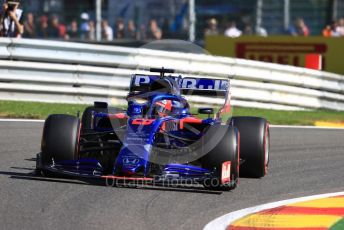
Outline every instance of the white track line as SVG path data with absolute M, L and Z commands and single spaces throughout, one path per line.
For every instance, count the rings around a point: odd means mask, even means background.
M 265 204 L 248 208 L 233 212 L 230 213 L 222 216 L 212 221 L 205 226 L 203 230 L 225 230 L 230 224 L 239 219 L 251 214 L 256 213 L 261 211 L 278 207 L 290 204 L 295 203 L 313 200 L 324 198 L 344 195 L 344 192 L 339 192 L 335 193 L 332 193 L 317 195 L 310 196 L 279 201 Z
M 340 130 L 344 130 L 344 128 L 336 127 L 326 127 L 308 126 L 296 126 L 278 125 L 270 125 L 271 128 L 284 128 L 301 129 L 329 129 Z M 43 120 L 39 120 L 21 119 L 0 119 L 0 122 L 26 122 L 31 123 L 29 122 L 36 123 L 42 123 L 45 121 Z

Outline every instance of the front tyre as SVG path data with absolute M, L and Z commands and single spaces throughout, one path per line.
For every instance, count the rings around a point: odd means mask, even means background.
M 80 134 L 80 122 L 79 118 L 73 116 L 65 115 L 50 115 L 46 120 L 44 126 L 41 147 L 41 159 L 43 164 L 50 164 L 54 161 L 74 160 L 78 159 L 79 142 Z

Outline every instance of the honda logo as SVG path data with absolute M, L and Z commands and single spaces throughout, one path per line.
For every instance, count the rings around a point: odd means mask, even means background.
M 123 158 L 123 163 L 126 164 L 134 165 L 138 164 L 140 160 L 137 158 Z

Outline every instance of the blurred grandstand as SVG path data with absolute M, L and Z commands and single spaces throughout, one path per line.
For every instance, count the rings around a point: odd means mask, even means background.
M 235 23 L 234 35 L 277 35 L 282 34 L 305 35 L 323 35 L 323 30 L 328 25 L 327 36 L 344 35 L 335 33 L 336 27 L 340 26 L 335 22 L 344 16 L 344 0 L 228 0 L 143 0 L 88 0 L 78 1 L 56 0 L 26 0 L 21 2 L 25 13 L 25 25 L 26 31 L 23 37 L 32 38 L 38 38 L 91 41 L 96 42 L 97 38 L 96 30 L 97 26 L 97 6 L 102 8 L 100 17 L 103 22 L 98 24 L 102 32 L 98 40 L 114 43 L 123 42 L 127 44 L 131 43 L 135 44 L 143 41 L 166 38 L 189 39 L 199 41 L 204 40 L 204 33 L 212 27 L 211 34 L 224 34 Z M 305 26 L 301 34 L 297 32 L 298 28 L 292 28 L 300 24 L 302 19 Z M 190 4 L 194 3 L 195 7 L 189 8 Z M 193 13 L 197 20 L 193 23 Z

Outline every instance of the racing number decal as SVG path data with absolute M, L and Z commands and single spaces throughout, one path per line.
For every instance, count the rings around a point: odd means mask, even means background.
M 225 184 L 229 182 L 230 182 L 231 178 L 230 179 L 231 173 L 231 162 L 229 161 L 222 163 L 221 179 L 221 184 Z

